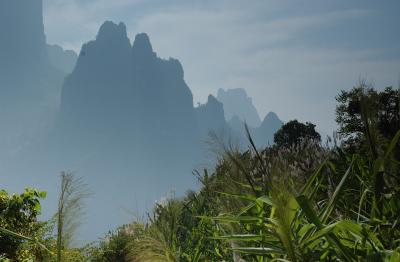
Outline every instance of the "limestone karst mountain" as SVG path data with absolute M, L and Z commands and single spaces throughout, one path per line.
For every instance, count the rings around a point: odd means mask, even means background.
M 250 126 L 254 127 L 258 127 L 261 123 L 259 115 L 254 105 L 253 106 L 252 98 L 249 97 L 246 92 L 244 88 L 237 88 L 235 89 L 227 89 L 229 90 L 220 89 L 218 90 L 217 99 L 224 104 L 225 116 L 226 120 L 229 121 L 234 117 L 237 116 L 241 121 L 245 122 Z
M 107 203 L 110 208 L 95 228 L 91 225 L 86 228 L 88 236 L 110 227 L 103 223 L 111 223 L 115 225 L 129 221 L 128 214 L 121 214 L 121 204 L 127 209 L 133 209 L 130 202 L 125 200 L 130 199 L 137 201 L 136 208 L 143 212 L 156 200 L 173 189 L 179 195 L 196 184 L 192 174 L 200 148 L 199 138 L 192 93 L 185 82 L 183 69 L 178 60 L 171 58 L 167 60 L 159 58 L 153 50 L 148 36 L 144 33 L 138 34 L 132 44 L 127 36 L 126 28 L 123 23 L 117 24 L 108 21 L 102 25 L 95 39 L 83 45 L 74 69 L 65 79 L 62 91 L 60 108 L 52 131 L 42 146 L 42 159 L 51 159 L 53 170 L 67 167 L 83 175 L 95 193 L 108 191 L 114 195 L 110 199 L 108 195 L 96 195 L 96 202 L 88 212 L 92 216 L 105 211 L 99 208 L 99 203 Z
M 53 66 L 49 58 L 44 30 L 42 8 L 42 0 L 1 0 L 0 5 L 0 120 L 2 124 L 0 131 L 0 151 L 1 161 L 19 151 L 33 140 L 38 137 L 42 130 L 47 128 L 58 107 L 60 89 L 65 75 Z
M 257 145 L 262 146 L 266 146 L 274 144 L 274 134 L 282 127 L 283 123 L 274 112 L 269 112 L 265 117 L 259 127 L 253 129 L 254 141 Z
M 3 73 L 5 69 L 11 69 L 15 70 L 19 67 L 19 70 L 30 69 L 33 64 L 46 63 L 46 44 L 43 21 L 42 8 L 42 0 L 32 0 L 28 1 L 20 0 L 2 0 L 0 3 L 0 32 L 5 32 L 0 35 L 1 48 L 0 49 L 0 58 L 1 72 Z
M 0 98 L 3 106 L 8 101 L 13 104 L 17 101 L 21 101 L 26 104 L 30 102 L 35 103 L 50 103 L 45 99 L 54 98 L 59 94 L 60 87 L 60 83 L 63 79 L 63 75 L 52 65 L 48 55 L 46 40 L 44 29 L 42 7 L 42 0 L 4 0 L 0 2 L 0 44 L 0 90 L 1 94 Z
M 227 146 L 234 146 L 246 148 L 249 143 L 245 129 L 245 124 L 247 123 L 249 128 L 250 133 L 257 147 L 261 147 L 274 144 L 274 133 L 284 124 L 274 112 L 269 112 L 263 120 L 260 125 L 252 126 L 246 122 L 237 115 L 235 115 L 228 121 L 226 121 L 225 105 L 213 96 L 209 95 L 207 103 L 199 105 L 196 109 L 196 118 L 198 122 L 199 130 L 201 135 L 201 139 L 209 140 L 209 132 L 212 131 L 213 135 L 220 141 L 216 141 L 224 144 Z M 238 104 L 239 109 L 235 109 L 240 111 L 240 104 Z M 251 98 L 248 98 L 251 102 Z
M 224 112 L 224 105 L 219 101 L 212 95 L 209 95 L 208 98 L 207 103 L 199 105 L 196 109 L 196 117 L 198 124 L 198 126 L 202 139 L 207 139 L 208 133 L 211 131 L 219 133 L 224 132 L 230 132 L 229 127 L 226 122 Z
M 282 122 L 274 112 L 269 112 L 262 122 L 261 121 L 257 110 L 253 104 L 252 98 L 247 95 L 245 89 L 239 88 L 225 90 L 219 88 L 217 99 L 223 103 L 224 109 L 225 117 L 231 130 L 231 136 L 242 143 L 242 145 L 246 145 L 248 142 L 246 138 L 245 123 L 249 126 L 249 130 L 256 145 L 260 147 L 268 145 L 272 145 L 274 141 L 273 137 L 275 132 L 282 126 Z
M 274 144 L 274 135 L 281 127 L 284 124 L 274 112 L 269 112 L 263 120 L 260 126 L 255 127 L 249 126 L 249 130 L 253 140 L 256 146 L 261 148 L 267 146 Z M 242 144 L 246 145 L 247 143 L 245 127 L 245 122 L 242 121 L 238 116 L 234 116 L 228 123 L 231 129 L 234 136 L 239 137 L 239 140 L 244 142 Z
M 173 146 L 177 149 L 186 148 L 193 143 L 196 136 L 196 123 L 193 105 L 193 96 L 185 81 L 182 67 L 178 60 L 172 59 L 166 60 L 159 58 L 153 50 L 148 36 L 143 33 L 136 36 L 132 46 L 128 38 L 125 25 L 121 23 L 117 25 L 111 22 L 105 22 L 101 27 L 95 40 L 83 45 L 76 66 L 71 74 L 66 78 L 62 91 L 60 114 L 58 120 L 59 132 L 67 131 L 69 137 L 74 134 L 85 141 L 92 140 L 98 145 L 96 134 L 103 136 L 105 140 L 112 141 L 116 139 L 121 139 L 128 144 L 133 141 L 137 144 L 147 141 L 160 150 Z

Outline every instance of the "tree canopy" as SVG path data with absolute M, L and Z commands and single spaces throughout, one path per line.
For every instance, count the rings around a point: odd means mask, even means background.
M 315 140 L 320 141 L 321 137 L 319 133 L 315 131 L 315 125 L 309 122 L 303 123 L 299 122 L 296 120 L 292 120 L 285 124 L 276 132 L 274 136 L 274 140 L 275 144 L 279 147 L 283 146 L 286 147 L 294 145 L 298 145 L 301 141 L 306 140 Z
M 43 231 L 45 224 L 37 221 L 37 218 L 40 214 L 41 210 L 40 199 L 44 198 L 46 194 L 42 192 L 32 189 L 25 189 L 24 193 L 10 195 L 4 190 L 0 190 L 0 228 L 4 230 L 0 230 L 0 257 L 2 256 L 19 261 L 19 260 L 31 258 L 36 253 L 35 246 L 27 247 L 26 243 L 28 238 L 36 238 L 43 233 Z M 25 250 L 31 250 L 28 252 Z
M 336 121 L 339 126 L 339 133 L 344 141 L 345 145 L 349 148 L 358 148 L 358 150 L 364 145 L 368 139 L 381 140 L 384 144 L 394 137 L 396 133 L 400 128 L 400 109 L 399 105 L 400 91 L 392 88 L 388 87 L 381 91 L 377 91 L 370 85 L 362 81 L 355 87 L 349 91 L 342 90 L 340 94 L 336 97 L 338 104 L 336 108 Z

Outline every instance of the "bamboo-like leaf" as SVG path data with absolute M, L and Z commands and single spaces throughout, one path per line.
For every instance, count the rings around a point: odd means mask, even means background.
M 371 191 L 367 188 L 368 189 L 365 189 L 361 196 L 359 203 L 359 206 L 357 216 L 357 222 L 359 222 L 361 214 L 361 208 L 363 203 L 366 198 L 367 194 Z
M 333 210 L 336 203 L 338 199 L 340 193 L 344 185 L 346 180 L 350 174 L 353 167 L 354 161 L 354 157 L 342 178 L 335 190 L 324 210 L 322 214 L 320 219 L 321 221 L 321 223 L 326 223 L 327 220 Z
M 322 172 L 323 168 L 327 166 L 328 164 L 328 160 L 325 160 L 318 168 L 313 174 L 307 182 L 303 187 L 300 192 L 301 195 L 305 195 L 310 196 L 310 191 L 312 187 L 313 189 L 313 184 L 318 177 Z
M 266 204 L 270 206 L 273 206 L 274 205 L 272 200 L 267 196 L 263 195 L 265 196 L 262 196 L 256 199 L 257 202 L 261 202 Z
M 210 239 L 227 240 L 234 240 L 246 242 L 251 241 L 260 241 L 264 238 L 263 237 L 262 235 L 248 234 L 232 234 L 234 235 L 230 235 L 218 236 L 210 237 Z
M 243 200 L 250 201 L 256 201 L 257 198 L 251 195 L 239 194 L 232 193 L 222 192 L 217 191 L 216 193 L 226 196 L 236 198 Z
M 300 196 L 296 198 L 296 199 L 306 216 L 312 223 L 316 225 L 319 230 L 321 230 L 326 226 L 322 224 L 322 223 L 313 209 L 308 199 L 304 196 Z M 339 253 L 342 257 L 349 261 L 352 261 L 353 257 L 353 255 L 341 244 L 339 239 L 333 234 L 328 234 L 327 233 L 326 238 L 330 244 L 330 245 L 334 246 Z
M 281 249 L 277 248 L 259 247 L 239 247 L 237 248 L 232 248 L 233 251 L 235 251 L 247 254 L 259 255 L 262 256 L 274 254 L 285 254 L 285 251 Z
M 247 223 L 262 222 L 262 219 L 258 217 L 250 216 L 234 216 L 222 215 L 224 216 L 213 217 L 201 216 L 197 216 L 198 218 L 224 222 L 227 223 Z
M 392 153 L 396 146 L 400 138 L 400 131 L 399 129 L 391 141 L 386 151 L 384 156 L 384 160 L 387 160 L 390 156 L 391 152 Z
M 34 239 L 23 235 L 12 231 L 7 229 L 3 228 L 0 227 L 0 233 L 7 235 L 14 238 L 23 240 L 31 242 L 37 244 L 39 247 L 48 252 L 51 253 L 51 251 L 44 245 L 37 240 Z

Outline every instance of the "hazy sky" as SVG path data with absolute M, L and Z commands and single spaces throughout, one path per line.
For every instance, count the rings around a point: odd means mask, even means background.
M 361 78 L 366 78 L 380 88 L 390 85 L 398 86 L 400 75 L 400 0 L 387 1 L 311 0 L 306 1 L 272 0 L 208 0 L 202 1 L 170 0 L 44 0 L 45 24 L 48 41 L 79 52 L 81 44 L 94 38 L 102 21 L 109 20 L 126 23 L 131 40 L 137 32 L 149 33 L 155 51 L 163 58 L 174 57 L 180 59 L 185 71 L 185 78 L 194 95 L 195 102 L 204 102 L 209 93 L 216 94 L 217 88 L 246 88 L 263 118 L 268 111 L 274 111 L 285 121 L 295 118 L 316 123 L 325 134 L 334 128 L 335 96 L 340 89 L 350 89 Z

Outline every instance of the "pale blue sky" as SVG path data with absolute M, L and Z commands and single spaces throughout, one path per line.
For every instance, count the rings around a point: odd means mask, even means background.
M 380 88 L 390 85 L 398 85 L 400 74 L 400 1 L 304 0 L 300 1 L 278 0 L 208 0 L 204 1 L 168 0 L 44 0 L 46 30 L 48 41 L 78 51 L 83 43 L 94 38 L 100 25 L 105 19 L 126 23 L 131 39 L 137 32 L 145 32 L 149 34 L 155 51 L 162 57 L 176 57 L 182 62 L 185 72 L 185 78 L 194 95 L 195 102 L 204 102 L 209 93 L 216 94 L 218 88 L 246 88 L 263 118 L 268 111 L 274 111 L 285 121 L 295 118 L 316 123 L 324 133 L 330 133 L 335 127 L 334 121 L 335 95 L 342 89 L 350 89 L 361 78 L 366 78 Z

